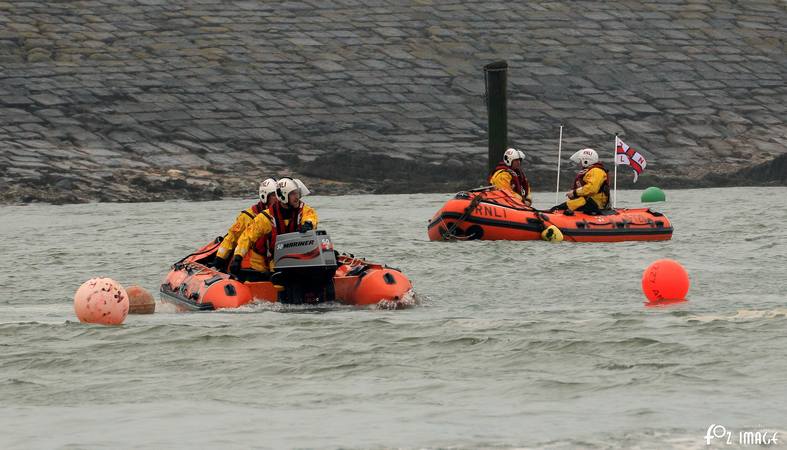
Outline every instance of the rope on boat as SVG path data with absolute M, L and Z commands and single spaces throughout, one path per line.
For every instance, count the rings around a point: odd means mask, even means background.
M 449 226 L 446 227 L 446 231 L 442 233 L 443 240 L 467 240 L 470 238 L 466 236 L 458 236 L 455 232 L 459 224 L 464 222 L 467 219 L 483 198 L 483 194 L 479 194 L 474 197 L 458 219 Z M 441 221 L 445 226 L 445 222 L 441 214 Z
M 490 187 L 475 189 L 467 192 L 478 192 L 479 194 L 475 196 L 459 218 L 453 223 L 449 227 L 445 222 L 441 214 L 440 219 L 446 231 L 441 234 L 444 240 L 470 240 L 471 236 L 460 236 L 455 233 L 460 223 L 465 222 L 470 215 L 481 202 L 487 203 L 507 208 L 524 211 L 533 211 L 537 213 L 540 212 L 531 206 L 517 207 L 512 204 L 506 205 L 495 202 L 494 199 L 487 198 L 484 194 L 490 191 Z M 501 190 L 491 189 L 500 193 L 510 201 L 519 201 L 515 197 L 505 190 Z M 544 221 L 539 217 L 543 226 Z

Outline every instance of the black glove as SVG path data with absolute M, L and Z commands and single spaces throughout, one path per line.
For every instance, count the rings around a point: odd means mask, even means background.
M 230 263 L 229 268 L 229 273 L 233 274 L 237 274 L 240 273 L 241 267 L 241 265 L 243 257 L 239 255 L 235 255 Z
M 216 256 L 213 261 L 209 266 L 217 269 L 221 271 L 225 270 L 227 267 L 227 260 L 224 259 L 217 256 Z
M 308 221 L 305 221 L 300 227 L 299 232 L 303 233 L 311 230 L 314 228 L 312 222 Z

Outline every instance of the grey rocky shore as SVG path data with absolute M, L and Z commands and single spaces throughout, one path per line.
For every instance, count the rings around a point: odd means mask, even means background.
M 787 47 L 787 3 L 781 0 L 681 0 L 573 2 L 319 0 L 276 2 L 245 0 L 168 0 L 0 1 L 0 203 L 116 201 L 144 201 L 252 196 L 261 177 L 299 175 L 317 194 L 450 192 L 482 185 L 486 174 L 486 114 L 482 65 L 498 60 L 509 61 L 509 143 L 527 152 L 527 171 L 537 191 L 554 187 L 558 126 L 564 124 L 564 155 L 586 146 L 594 147 L 610 162 L 615 132 L 648 157 L 648 168 L 635 187 L 657 185 L 666 188 L 787 184 Z M 625 168 L 618 186 L 632 187 Z

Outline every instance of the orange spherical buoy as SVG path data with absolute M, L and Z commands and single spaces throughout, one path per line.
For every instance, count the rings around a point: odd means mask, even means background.
M 689 277 L 686 271 L 680 263 L 670 259 L 661 259 L 650 264 L 643 274 L 642 281 L 642 289 L 649 302 L 648 305 L 652 306 L 678 303 L 686 301 L 685 297 L 689 289 Z
M 129 314 L 153 314 L 155 311 L 155 301 L 152 295 L 145 289 L 137 285 L 132 285 L 126 289 L 129 300 Z
M 82 323 L 95 323 L 107 325 L 121 325 L 128 314 L 129 306 L 128 296 L 124 288 L 117 282 L 109 278 L 93 278 L 82 284 L 75 294 L 74 299 L 74 308 L 77 316 Z

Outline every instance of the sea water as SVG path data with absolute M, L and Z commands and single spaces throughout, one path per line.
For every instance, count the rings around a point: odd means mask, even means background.
M 734 438 L 743 432 L 787 429 L 787 308 L 784 289 L 787 260 L 787 208 L 774 206 L 787 195 L 786 188 L 739 188 L 667 191 L 667 203 L 651 205 L 669 216 L 675 228 L 672 241 L 601 244 L 485 241 L 429 242 L 426 223 L 451 194 L 307 197 L 338 249 L 401 269 L 413 281 L 419 305 L 406 310 L 359 309 L 337 306 L 317 310 L 256 305 L 230 312 L 178 313 L 161 305 L 155 315 L 129 316 L 122 327 L 79 324 L 72 309 L 73 292 L 88 278 L 108 275 L 125 285 L 138 284 L 156 294 L 169 265 L 225 231 L 239 211 L 253 203 L 250 199 L 207 202 L 3 206 L 0 216 L 0 448 L 478 448 L 704 448 L 710 427 L 722 425 Z M 669 308 L 644 308 L 640 282 L 644 268 L 659 257 L 681 261 L 692 279 L 687 303 Z M 640 207 L 638 191 L 621 192 L 619 206 Z M 536 194 L 536 205 L 550 207 L 555 194 Z M 728 449 L 722 438 L 712 438 L 712 445 Z M 787 432 L 781 431 L 779 445 L 787 440 Z

